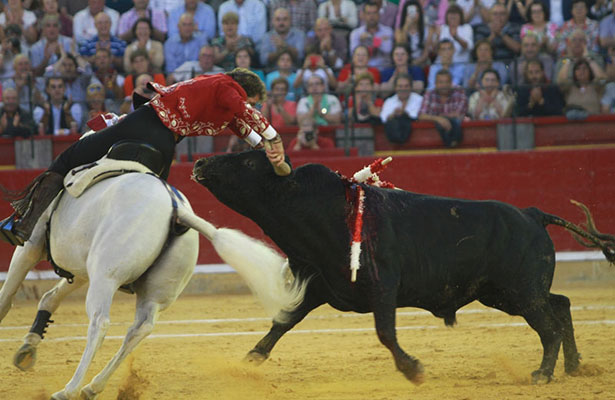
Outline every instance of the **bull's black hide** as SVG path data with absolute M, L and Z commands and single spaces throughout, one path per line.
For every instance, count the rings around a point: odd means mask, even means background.
M 373 312 L 379 339 L 392 353 L 398 369 L 414 382 L 422 381 L 422 367 L 419 361 L 406 354 L 398 345 L 395 332 L 395 308 L 409 306 L 423 308 L 444 319 L 447 325 L 454 324 L 456 310 L 475 300 L 513 315 L 523 316 L 540 337 L 545 349 L 541 366 L 532 376 L 538 381 L 548 381 L 552 375 L 562 341 L 567 373 L 578 369 L 579 357 L 574 338 L 569 298 L 549 293 L 555 267 L 554 246 L 544 226 L 551 223 L 565 226 L 601 246 L 608 258 L 613 262 L 613 236 L 607 235 L 600 239 L 561 219 L 534 208 L 522 209 L 497 201 L 474 201 L 440 197 L 363 185 L 366 195 L 362 242 L 361 265 L 356 283 L 350 282 L 349 255 L 353 206 L 348 200 L 350 183 L 322 165 L 312 164 L 298 168 L 288 177 L 276 177 L 263 151 L 252 151 L 197 160 L 194 170 L 195 178 L 223 203 L 257 223 L 288 257 L 291 269 L 297 278 L 311 278 L 304 301 L 290 316 L 288 323 L 274 322 L 270 331 L 248 355 L 249 360 L 260 361 L 266 359 L 278 339 L 315 308 L 326 303 L 342 311 Z

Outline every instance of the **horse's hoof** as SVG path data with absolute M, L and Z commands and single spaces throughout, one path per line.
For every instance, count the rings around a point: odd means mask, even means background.
M 543 370 L 540 369 L 535 371 L 531 373 L 532 380 L 532 384 L 546 384 L 550 382 L 552 378 L 552 374 L 549 374 Z
M 64 390 L 54 393 L 51 397 L 51 400 L 70 400 L 68 396 L 66 394 Z
M 97 398 L 98 394 L 94 392 L 94 391 L 89 384 L 87 385 L 81 389 L 80 393 L 81 399 L 86 400 L 93 400 Z
M 29 370 L 35 365 L 36 359 L 36 347 L 26 343 L 19 348 L 14 357 L 13 364 L 18 368 L 23 371 Z
M 267 354 L 263 354 L 255 350 L 251 350 L 244 358 L 243 362 L 251 363 L 255 365 L 260 365 L 267 359 L 269 355 Z

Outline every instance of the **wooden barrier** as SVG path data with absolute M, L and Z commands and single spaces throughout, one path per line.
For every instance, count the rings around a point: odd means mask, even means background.
M 522 152 L 487 152 L 432 154 L 408 156 L 397 156 L 381 176 L 401 188 L 417 192 L 472 199 L 492 199 L 505 201 L 520 207 L 536 206 L 549 213 L 553 213 L 576 223 L 585 221 L 583 215 L 569 200 L 574 199 L 587 205 L 593 213 L 598 229 L 611 234 L 615 233 L 615 154 L 615 147 L 601 148 L 526 151 Z M 177 163 L 172 168 L 169 181 L 186 195 L 199 215 L 217 225 L 239 229 L 252 236 L 263 238 L 262 230 L 249 220 L 219 203 L 207 190 L 190 179 L 192 163 Z M 310 162 L 320 162 L 347 176 L 373 161 L 374 157 L 333 157 L 321 159 L 292 159 L 294 167 Z M 0 184 L 12 189 L 22 188 L 38 174 L 41 170 L 0 170 Z M 564 229 L 557 227 L 549 227 L 557 251 L 582 249 Z M 220 261 L 206 239 L 201 239 L 200 263 L 216 263 Z M 7 270 L 13 247 L 0 241 L 0 270 Z M 7 202 L 0 202 L 0 218 L 12 212 Z

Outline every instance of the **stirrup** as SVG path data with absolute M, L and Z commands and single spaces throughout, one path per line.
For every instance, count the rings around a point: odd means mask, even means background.
M 15 212 L 0 222 L 0 239 L 9 243 L 15 246 L 24 246 L 25 241 L 14 229 L 17 218 L 17 213 Z

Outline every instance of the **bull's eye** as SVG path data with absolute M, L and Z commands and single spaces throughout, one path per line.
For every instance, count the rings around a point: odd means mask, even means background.
M 251 159 L 247 159 L 245 160 L 244 160 L 243 164 L 247 167 L 251 169 L 255 169 L 255 164 L 253 160 Z

